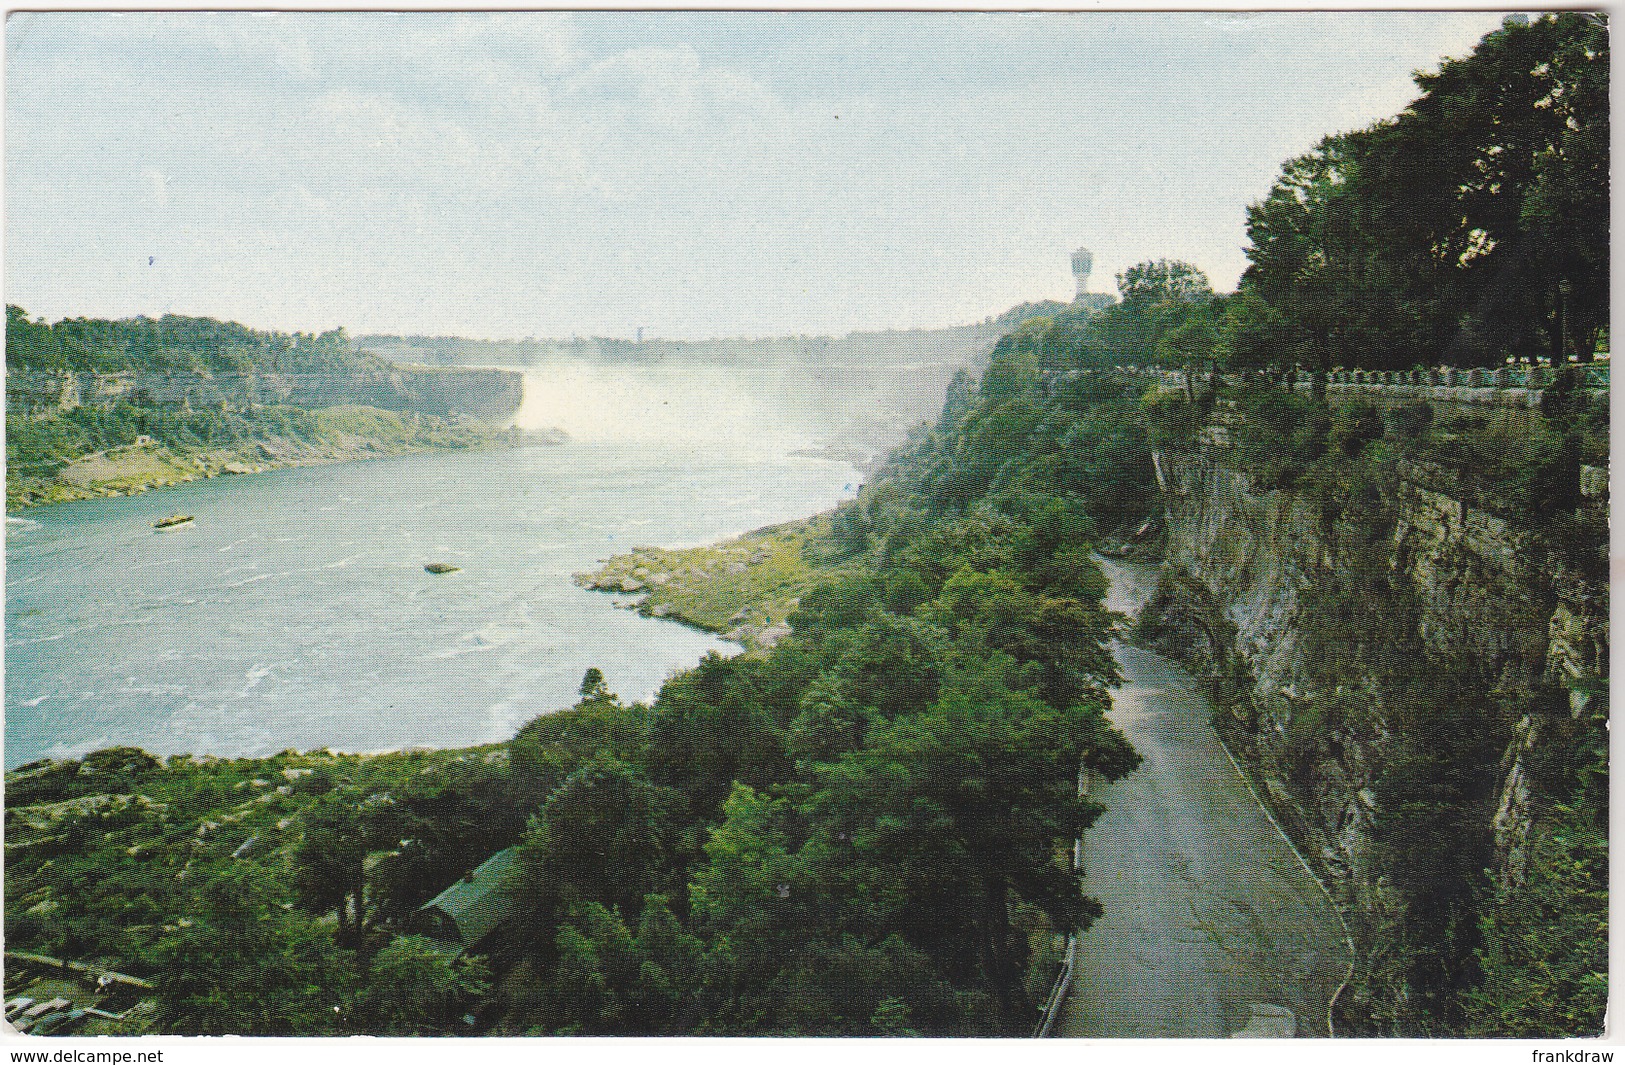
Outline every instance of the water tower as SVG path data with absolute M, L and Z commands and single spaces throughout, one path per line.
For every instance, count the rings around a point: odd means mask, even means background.
M 1076 300 L 1082 300 L 1088 293 L 1089 278 L 1093 264 L 1093 255 L 1087 248 L 1080 248 L 1072 254 L 1071 259 L 1072 270 L 1076 279 Z

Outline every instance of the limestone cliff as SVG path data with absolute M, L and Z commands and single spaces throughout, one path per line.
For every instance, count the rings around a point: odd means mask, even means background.
M 7 376 L 7 507 L 12 508 L 100 496 L 124 495 L 216 475 L 246 473 L 274 467 L 344 461 L 430 449 L 508 445 L 520 439 L 511 424 L 522 398 L 523 374 L 503 370 L 393 367 L 382 364 L 374 368 L 303 373 L 133 370 L 120 372 L 11 370 Z
M 1141 622 L 1144 638 L 1205 667 L 1228 711 L 1219 724 L 1312 857 L 1351 919 L 1364 954 L 1362 972 L 1345 1007 L 1369 1033 L 1405 1029 L 1421 943 L 1416 902 L 1448 891 L 1423 885 L 1394 856 L 1418 829 L 1416 795 L 1450 788 L 1448 808 L 1463 811 L 1459 843 L 1464 881 L 1489 871 L 1465 890 L 1454 921 L 1490 892 L 1521 882 L 1540 801 L 1530 780 L 1549 735 L 1573 731 L 1607 681 L 1608 593 L 1606 574 L 1568 558 L 1537 530 L 1442 466 L 1389 458 L 1333 491 L 1263 489 L 1228 440 L 1220 414 L 1192 447 L 1156 456 L 1166 530 L 1166 563 L 1160 589 Z M 1581 516 L 1606 517 L 1606 471 L 1583 470 Z
M 26 414 L 123 401 L 145 405 L 216 405 L 282 404 L 311 408 L 357 405 L 443 417 L 462 415 L 494 423 L 508 423 L 521 406 L 524 375 L 515 371 L 481 368 L 412 367 L 396 365 L 375 371 L 298 373 L 194 373 L 134 370 L 120 373 L 9 371 L 6 383 L 8 409 Z

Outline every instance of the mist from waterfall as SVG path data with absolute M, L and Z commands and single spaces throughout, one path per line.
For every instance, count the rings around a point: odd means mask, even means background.
M 807 404 L 795 405 L 793 384 L 787 391 L 778 375 L 713 364 L 676 364 L 620 365 L 583 361 L 554 361 L 540 367 L 525 368 L 524 398 L 514 424 L 523 431 L 563 430 L 574 443 L 646 443 L 652 446 L 730 454 L 783 453 L 810 446 L 821 436 L 819 412 Z

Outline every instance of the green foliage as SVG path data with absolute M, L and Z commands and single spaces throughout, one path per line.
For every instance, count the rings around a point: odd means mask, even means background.
M 161 976 L 157 1024 L 161 1031 L 189 1035 L 334 1035 L 351 977 L 330 937 L 282 911 L 281 894 L 268 874 L 250 867 L 228 866 L 213 873 L 199 892 L 196 913 L 159 935 L 150 955 Z
M 490 991 L 490 972 L 479 959 L 454 958 L 441 946 L 419 936 L 405 935 L 393 939 L 374 956 L 346 1020 L 352 1030 L 393 1036 L 451 1034 L 466 1027 L 461 1020 L 469 1005 Z
M 1547 420 L 1515 426 L 1478 417 L 1459 416 L 1434 426 L 1432 431 L 1413 442 L 1412 453 L 1453 471 L 1483 499 L 1497 501 L 1499 508 L 1525 525 L 1536 527 L 1546 526 L 1563 514 L 1571 514 L 1580 503 L 1580 455 L 1584 430 L 1578 429 L 1563 430 L 1560 424 Z
M 1330 413 L 1325 404 L 1272 385 L 1259 385 L 1240 390 L 1235 399 L 1235 409 L 1241 420 L 1232 430 L 1237 455 L 1256 483 L 1265 490 L 1290 488 L 1311 464 L 1325 453 L 1332 424 Z
M 1186 262 L 1163 259 L 1129 267 L 1116 277 L 1123 307 L 1138 309 L 1179 302 L 1191 303 L 1203 301 L 1212 296 L 1212 288 L 1205 274 L 1197 268 Z
M 382 851 L 367 878 L 367 894 L 381 920 L 400 922 L 457 878 L 495 852 L 517 842 L 525 826 L 527 811 L 540 801 L 529 777 L 478 761 L 460 761 L 428 774 L 419 774 L 387 794 L 387 799 L 348 804 L 337 828 L 355 833 L 358 823 L 366 847 Z
M 1595 1036 L 1604 1032 L 1608 1001 L 1608 841 L 1606 824 L 1579 810 L 1558 805 L 1551 820 L 1540 826 L 1530 843 L 1528 880 L 1500 890 L 1482 918 L 1480 931 L 1484 944 L 1476 956 L 1484 979 L 1466 994 L 1467 1033 L 1473 1036 L 1491 1038 L 1541 1038 Z
M 636 768 L 600 753 L 575 770 L 551 794 L 530 823 L 521 846 L 521 874 L 513 888 L 541 920 L 591 903 L 632 915 L 643 896 L 660 888 L 674 851 L 673 796 L 649 782 Z
M 833 988 L 804 966 L 808 955 L 850 958 L 857 943 L 897 935 L 892 951 L 907 945 L 910 969 L 928 960 L 938 976 L 895 986 L 914 1020 L 942 1017 L 940 985 L 946 982 L 983 993 L 1003 1025 L 1017 1025 L 1029 1015 L 1019 979 L 1027 949 L 1011 918 L 1016 898 L 1038 905 L 1060 930 L 1082 927 L 1098 909 L 1079 894 L 1071 874 L 1054 863 L 1055 843 L 1082 831 L 1100 808 L 1077 798 L 1072 779 L 1080 763 L 1117 778 L 1138 761 L 1096 706 L 1057 713 L 1035 698 L 1010 691 L 994 675 L 965 675 L 938 704 L 866 729 L 861 746 L 815 768 L 813 789 L 776 799 L 737 785 L 705 847 L 707 862 L 690 883 L 695 920 L 729 950 L 719 959 L 723 1018 L 777 1017 L 767 1029 L 806 1034 L 855 1030 L 851 1022 L 872 1019 L 885 995 L 864 1000 L 834 1029 L 778 1007 L 761 990 L 780 986 Z
M 217 374 L 255 372 L 293 373 L 318 371 L 339 372 L 386 369 L 388 365 L 376 357 L 356 350 L 342 328 L 315 335 L 306 333 L 286 334 L 253 330 L 237 323 L 170 315 L 155 319 L 143 317 L 114 321 L 95 319 L 65 319 L 54 324 L 29 319 L 24 309 L 7 305 L 7 364 L 18 369 L 85 372 L 114 372 L 126 370 L 151 370 Z
M 1339 409 L 1336 413 L 1330 435 L 1330 444 L 1343 456 L 1350 459 L 1359 457 L 1368 445 L 1382 438 L 1387 430 L 1383 417 L 1376 407 L 1369 403 L 1360 402 Z
M 1424 401 L 1419 401 L 1390 408 L 1384 414 L 1388 433 L 1398 441 L 1402 446 L 1411 445 L 1423 438 L 1433 423 L 1435 413 L 1431 405 Z
M 905 939 L 930 955 L 953 981 L 987 990 L 1008 1023 L 1023 1015 L 1019 975 L 1026 960 L 1025 943 L 1014 931 L 1009 895 L 1039 906 L 1059 930 L 1082 928 L 1094 910 L 1079 894 L 1072 876 L 1053 862 L 1055 841 L 1081 833 L 1099 809 L 1075 796 L 1070 768 L 1082 763 L 1113 777 L 1123 775 L 1137 760 L 1095 707 L 1058 715 L 1039 702 L 982 679 L 948 693 L 931 712 L 909 716 L 871 732 L 864 747 L 820 769 L 810 807 L 817 827 L 801 854 L 817 881 L 816 899 L 846 897 L 867 902 L 853 913 L 854 932 L 898 928 Z
M 786 736 L 786 749 L 797 761 L 798 770 L 805 773 L 808 766 L 837 759 L 841 753 L 861 747 L 871 726 L 883 720 L 878 711 L 862 705 L 847 691 L 848 685 L 837 679 L 826 677 L 814 682 L 801 700 L 799 713 L 791 723 Z
M 1108 621 L 1100 611 L 1098 593 L 1092 610 L 1078 599 L 1050 597 L 1030 592 L 1012 576 L 1003 572 L 979 573 L 966 568 L 952 576 L 932 605 L 931 616 L 962 642 L 1009 654 L 1019 666 L 1032 668 L 1040 695 L 1053 704 L 1063 706 L 1102 690 L 1102 685 L 1118 678 L 1115 663 L 1105 642 Z
M 1608 994 L 1609 765 L 1607 680 L 1576 685 L 1589 700 L 1578 712 L 1568 712 L 1564 691 L 1543 693 L 1556 705 L 1546 707 L 1547 730 L 1525 754 L 1538 807 L 1517 873 L 1498 886 L 1483 908 L 1479 929 L 1482 945 L 1475 956 L 1483 981 L 1464 996 L 1469 1035 L 1526 1038 L 1601 1034 L 1605 1024 Z
M 1399 369 L 1415 364 L 1499 365 L 1505 356 L 1589 357 L 1608 316 L 1607 230 L 1594 224 L 1608 203 L 1607 27 L 1599 15 L 1559 12 L 1522 24 L 1510 22 L 1484 38 L 1471 54 L 1416 78 L 1422 93 L 1401 115 L 1361 131 L 1328 137 L 1312 151 L 1287 163 L 1267 198 L 1248 209 L 1249 267 L 1241 289 L 1260 305 L 1249 310 L 1231 347 L 1247 363 Z
M 541 715 L 526 724 L 509 743 L 513 785 L 528 799 L 519 804 L 534 810 L 571 772 L 597 755 L 630 757 L 644 748 L 649 721 L 642 707 L 625 707 L 611 692 L 600 690 L 601 674 L 595 683 L 590 669 L 581 686 L 584 698 L 572 708 Z
M 1481 873 L 1490 862 L 1493 838 L 1483 810 L 1492 801 L 1498 763 L 1507 739 L 1505 728 L 1485 728 L 1484 711 L 1469 692 L 1451 693 L 1433 690 L 1420 693 L 1416 706 L 1393 723 L 1401 736 L 1376 787 L 1380 811 L 1373 831 L 1384 867 L 1405 904 L 1396 936 L 1400 960 L 1398 978 L 1406 994 L 1407 1014 L 1397 1020 L 1401 1029 L 1436 1034 L 1461 1030 L 1460 996 L 1479 981 L 1474 955 L 1479 943 L 1477 912 Z
M 1151 391 L 1142 400 L 1142 410 L 1147 429 L 1147 440 L 1152 447 L 1166 451 L 1187 450 L 1195 446 L 1203 422 L 1202 413 L 1195 402 L 1180 393 L 1169 391 Z
M 784 748 L 781 721 L 787 723 L 794 714 L 795 695 L 787 689 L 769 706 L 757 694 L 756 681 L 775 668 L 709 656 L 695 669 L 672 679 L 662 690 L 650 728 L 650 741 L 641 760 L 651 780 L 680 794 L 696 818 L 708 819 L 727 796 L 735 781 L 763 785 L 787 776 L 793 763 Z
M 547 982 L 541 1015 L 533 1018 L 536 1033 L 592 1035 L 666 1035 L 680 1033 L 686 1014 L 691 1014 L 693 981 L 700 975 L 702 952 L 699 940 L 684 931 L 662 896 L 651 895 L 643 902 L 643 916 L 634 935 L 617 912 L 595 903 L 579 907 L 572 919 L 560 926 L 556 942 L 558 962 Z
M 585 700 L 601 700 L 611 697 L 604 675 L 598 667 L 590 667 L 585 673 L 579 688 L 579 693 Z
M 293 854 L 295 873 L 293 884 L 298 903 L 313 911 L 334 910 L 340 935 L 358 933 L 365 922 L 365 872 L 366 843 L 354 824 L 351 810 L 337 802 L 328 800 L 306 815 L 303 839 Z

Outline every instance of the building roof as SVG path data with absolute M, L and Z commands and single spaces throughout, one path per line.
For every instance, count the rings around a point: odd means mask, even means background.
M 503 891 L 509 873 L 517 864 L 518 848 L 510 848 L 493 855 L 469 874 L 449 887 L 421 908 L 419 912 L 438 910 L 454 923 L 459 939 L 466 949 L 482 940 L 511 914 L 514 908 L 513 899 Z

